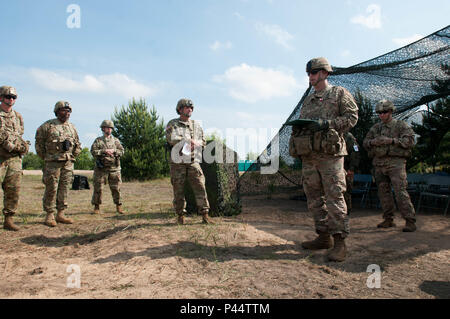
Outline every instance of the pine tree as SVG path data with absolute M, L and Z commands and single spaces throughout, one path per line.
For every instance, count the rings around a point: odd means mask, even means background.
M 352 128 L 351 132 L 355 137 L 359 145 L 360 157 L 359 173 L 366 174 L 371 174 L 372 162 L 363 146 L 363 141 L 370 129 L 376 122 L 376 118 L 374 117 L 373 108 L 371 103 L 369 99 L 364 96 L 358 88 L 355 94 L 355 100 L 358 106 L 358 121 L 356 125 Z
M 116 106 L 112 119 L 114 123 L 115 128 L 112 134 L 120 140 L 125 150 L 123 157 L 121 158 L 122 178 L 129 180 L 145 180 L 157 178 L 168 175 L 169 171 L 169 165 L 167 159 L 167 155 L 165 149 L 165 128 L 162 118 L 159 122 L 159 117 L 154 106 L 149 110 L 148 106 L 145 100 L 141 98 L 138 102 L 134 98 L 129 103 L 127 107 L 123 106 L 118 110 Z
M 417 144 L 413 154 L 414 161 L 412 165 L 423 162 L 433 167 L 433 172 L 435 172 L 436 166 L 440 165 L 449 166 L 448 157 L 442 153 L 445 148 L 440 148 L 440 145 L 443 140 L 445 135 L 449 132 L 450 122 L 450 99 L 448 96 L 449 91 L 450 93 L 450 66 L 445 64 L 440 67 L 449 77 L 447 80 L 437 80 L 435 84 L 432 85 L 433 90 L 440 94 L 447 94 L 446 97 L 440 99 L 429 106 L 429 111 L 427 111 L 423 118 L 422 124 L 413 123 L 413 129 L 419 136 Z
M 85 147 L 78 156 L 74 164 L 74 169 L 81 170 L 93 170 L 94 168 L 94 160 L 92 155 L 87 147 Z

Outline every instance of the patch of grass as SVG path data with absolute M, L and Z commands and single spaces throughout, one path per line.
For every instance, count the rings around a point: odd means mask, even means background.
M 134 285 L 130 283 L 126 283 L 128 284 L 122 284 L 118 286 L 114 286 L 110 288 L 112 289 L 110 290 L 119 291 L 125 290 L 130 288 L 134 288 Z

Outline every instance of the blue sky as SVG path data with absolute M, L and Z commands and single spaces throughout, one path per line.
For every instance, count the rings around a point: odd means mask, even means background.
M 151 0 L 144 1 L 61 0 L 16 0 L 1 7 L 0 29 L 3 35 L 3 47 L 0 53 L 0 85 L 14 85 L 20 94 L 15 107 L 23 116 L 25 123 L 25 137 L 34 143 L 35 130 L 45 121 L 54 117 L 53 108 L 57 100 L 66 100 L 72 103 L 73 109 L 71 120 L 77 127 L 83 146 L 90 147 L 95 137 L 101 134 L 99 126 L 102 120 L 111 118 L 115 107 L 125 106 L 132 97 L 144 97 L 148 104 L 155 107 L 165 123 L 176 117 L 175 106 L 180 97 L 192 98 L 195 105 L 193 119 L 201 120 L 206 133 L 216 132 L 226 139 L 229 129 L 245 129 L 249 139 L 242 145 L 233 145 L 242 157 L 248 152 L 261 152 L 301 98 L 307 86 L 305 65 L 312 57 L 325 56 L 335 66 L 346 67 L 362 62 L 401 47 L 449 25 L 450 5 L 449 0 L 369 1 L 344 0 L 340 1 L 248 0 Z M 67 10 L 72 3 L 80 8 L 80 28 L 69 28 L 68 24 L 75 22 L 72 10 Z

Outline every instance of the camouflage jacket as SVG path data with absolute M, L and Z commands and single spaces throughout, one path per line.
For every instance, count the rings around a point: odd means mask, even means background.
M 96 161 L 96 168 L 106 168 L 110 170 L 120 170 L 120 157 L 124 154 L 124 149 L 119 140 L 115 137 L 111 135 L 112 136 L 106 137 L 104 136 L 96 138 L 91 147 L 91 153 Z M 114 149 L 114 156 L 110 156 L 103 152 L 107 149 Z
M 360 159 L 360 155 L 359 146 L 356 139 L 351 132 L 347 132 L 344 136 L 348 155 L 344 157 L 344 168 L 346 171 L 350 170 L 354 172 L 355 172 L 358 167 L 359 167 Z
M 37 130 L 35 138 L 35 148 L 38 156 L 46 161 L 75 161 L 76 157 L 81 153 L 81 145 L 76 128 L 73 124 L 69 122 L 63 123 L 56 118 L 56 119 L 49 120 L 42 124 Z
M 311 153 L 326 154 L 337 156 L 342 156 L 347 155 L 345 141 L 343 134 L 348 131 L 356 125 L 358 118 L 358 108 L 354 98 L 345 88 L 337 86 L 328 85 L 325 89 L 319 92 L 315 92 L 311 94 L 306 98 L 300 111 L 300 119 L 311 119 L 316 120 L 320 119 L 329 121 L 329 126 L 328 130 L 316 132 L 311 132 L 305 128 L 300 131 L 293 131 L 293 135 L 311 137 Z
M 406 122 L 394 119 L 393 119 L 388 123 L 379 122 L 370 129 L 365 138 L 363 144 L 368 153 L 369 157 L 373 158 L 373 165 L 384 165 L 389 162 L 391 158 L 407 158 L 411 156 L 411 151 L 415 144 L 414 136 L 414 132 L 410 126 Z M 374 146 L 369 144 L 371 141 L 381 136 L 393 138 L 393 144 L 389 145 Z
M 171 148 L 176 147 L 176 149 L 181 155 L 181 148 L 185 143 L 190 144 L 190 141 L 193 140 L 199 143 L 204 147 L 206 146 L 206 142 L 204 137 L 203 130 L 199 123 L 193 120 L 189 120 L 188 122 L 184 122 L 177 118 L 178 119 L 173 119 L 167 124 L 166 129 L 166 139 Z M 202 158 L 201 149 L 191 153 L 191 159 L 195 162 L 201 162 Z M 173 163 L 172 155 L 170 157 L 170 162 Z
M 21 139 L 24 132 L 24 122 L 22 117 L 20 113 L 14 110 L 7 112 L 3 111 L 0 107 L 0 160 L 5 160 L 19 155 L 13 151 L 10 152 L 4 148 L 2 144 L 7 140 L 10 140 L 14 145 L 16 139 Z

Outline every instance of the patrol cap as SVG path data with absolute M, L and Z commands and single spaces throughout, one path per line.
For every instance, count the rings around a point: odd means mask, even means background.
M 105 120 L 101 123 L 100 128 L 102 128 L 106 127 L 111 128 L 113 129 L 114 127 L 114 123 L 110 120 Z
M 57 111 L 62 108 L 67 108 L 71 110 L 72 112 L 72 108 L 69 102 L 65 101 L 59 101 L 55 104 L 54 111 L 55 115 Z
M 194 104 L 193 104 L 192 100 L 184 98 L 183 98 L 179 100 L 177 104 L 176 109 L 177 114 L 180 114 L 180 109 L 187 106 L 192 106 L 190 107 L 194 108 Z
M 319 58 L 314 58 L 309 61 L 306 66 L 306 72 L 310 72 L 316 70 L 325 70 L 330 73 L 334 72 L 333 71 L 331 66 L 326 58 L 322 57 L 317 57 Z
M 0 88 L 0 96 L 9 95 L 13 95 L 17 97 L 17 92 L 15 88 L 11 86 L 3 86 L 1 87 Z
M 384 99 L 380 101 L 379 101 L 376 106 L 376 113 L 378 113 L 384 111 L 395 111 L 395 107 L 393 103 L 391 101 Z

